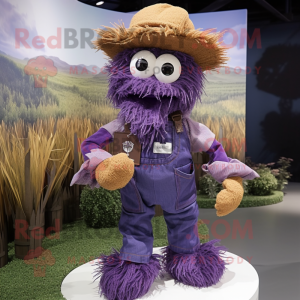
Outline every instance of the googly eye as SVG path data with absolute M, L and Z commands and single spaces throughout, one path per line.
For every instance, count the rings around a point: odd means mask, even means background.
M 143 50 L 138 52 L 132 57 L 130 65 L 130 70 L 131 74 L 135 77 L 143 78 L 147 78 L 151 77 L 154 73 L 154 69 L 156 58 L 154 54 L 149 51 L 145 50 Z
M 181 69 L 181 64 L 179 60 L 173 55 L 169 54 L 163 54 L 157 58 L 155 63 L 154 74 L 159 81 L 163 83 L 171 83 L 175 81 L 180 77 Z

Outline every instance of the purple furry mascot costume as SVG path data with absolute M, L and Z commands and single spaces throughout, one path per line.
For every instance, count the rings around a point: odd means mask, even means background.
M 225 50 L 218 42 L 222 34 L 196 30 L 187 13 L 184 9 L 166 4 L 157 4 L 145 8 L 134 15 L 128 29 L 122 25 L 111 28 L 98 29 L 99 38 L 94 42 L 97 48 L 105 52 L 111 59 L 107 67 L 109 78 L 109 86 L 108 97 L 115 108 L 121 109 L 117 119 L 103 126 L 94 134 L 85 140 L 81 146 L 85 161 L 80 170 L 74 177 L 71 184 L 89 184 L 92 188 L 100 186 L 109 190 L 120 189 L 121 194 L 122 208 L 119 229 L 123 236 L 123 245 L 119 252 L 115 250 L 108 256 L 102 255 L 97 272 L 100 278 L 99 290 L 110 300 L 131 300 L 144 296 L 163 268 L 178 282 L 200 288 L 216 284 L 223 275 L 225 268 L 221 255 L 224 251 L 223 247 L 215 245 L 217 241 L 200 244 L 197 230 L 198 210 L 194 170 L 191 152 L 207 152 L 210 157 L 209 163 L 202 166 L 203 170 L 212 175 L 225 188 L 217 195 L 216 206 L 218 216 L 223 216 L 238 208 L 243 195 L 242 179 L 252 179 L 259 176 L 254 171 L 236 159 L 228 158 L 221 144 L 215 140 L 215 136 L 206 126 L 190 119 L 189 114 L 202 94 L 204 76 L 202 70 L 216 68 L 226 61 Z M 114 141 L 115 132 L 123 132 L 126 124 L 130 124 L 131 135 L 136 135 L 141 145 L 140 165 L 136 165 L 124 152 L 113 156 L 101 148 Z M 161 206 L 168 229 L 168 246 L 164 248 L 162 255 L 152 255 L 153 243 L 153 234 L 151 222 L 156 204 Z

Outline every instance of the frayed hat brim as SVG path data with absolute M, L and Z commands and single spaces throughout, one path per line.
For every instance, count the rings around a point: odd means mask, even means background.
M 111 58 L 113 58 L 120 52 L 126 49 L 144 47 L 154 47 L 169 50 L 173 50 L 182 52 L 191 55 L 199 66 L 204 70 L 210 69 L 212 70 L 225 64 L 228 59 L 226 55 L 227 48 L 221 45 L 221 40 L 223 33 L 212 33 L 213 29 L 204 31 L 187 29 L 183 30 L 178 30 L 167 25 L 158 27 L 144 26 L 138 26 L 129 28 L 125 28 L 124 24 L 114 24 L 114 27 L 110 27 L 104 26 L 103 29 L 97 29 L 95 30 L 99 36 L 93 43 L 96 49 L 104 51 L 105 54 Z

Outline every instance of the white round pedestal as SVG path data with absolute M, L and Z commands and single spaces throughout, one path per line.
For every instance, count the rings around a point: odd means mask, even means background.
M 227 269 L 219 283 L 208 288 L 197 289 L 193 287 L 175 284 L 173 279 L 167 273 L 163 280 L 159 279 L 155 280 L 147 294 L 139 299 L 156 300 L 161 300 L 170 299 L 175 300 L 190 299 L 213 300 L 258 300 L 259 282 L 258 274 L 251 264 L 245 260 L 227 251 L 225 261 L 228 262 Z M 92 300 L 99 299 L 106 300 L 104 296 L 100 297 L 98 293 L 98 287 L 99 279 L 93 282 L 93 272 L 95 268 L 92 261 L 75 269 L 66 276 L 62 283 L 61 290 L 64 297 L 68 300 Z M 154 248 L 153 253 L 160 254 L 160 248 Z

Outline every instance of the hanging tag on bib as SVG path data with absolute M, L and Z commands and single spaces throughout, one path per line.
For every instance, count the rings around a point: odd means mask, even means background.
M 129 124 L 125 124 L 124 127 L 124 131 L 122 132 L 115 132 L 114 134 L 113 149 L 113 155 L 115 155 L 119 153 L 125 153 L 127 154 L 129 158 L 133 160 L 135 165 L 140 165 L 141 149 L 141 145 L 139 141 L 137 136 L 135 135 L 130 134 L 130 131 Z

